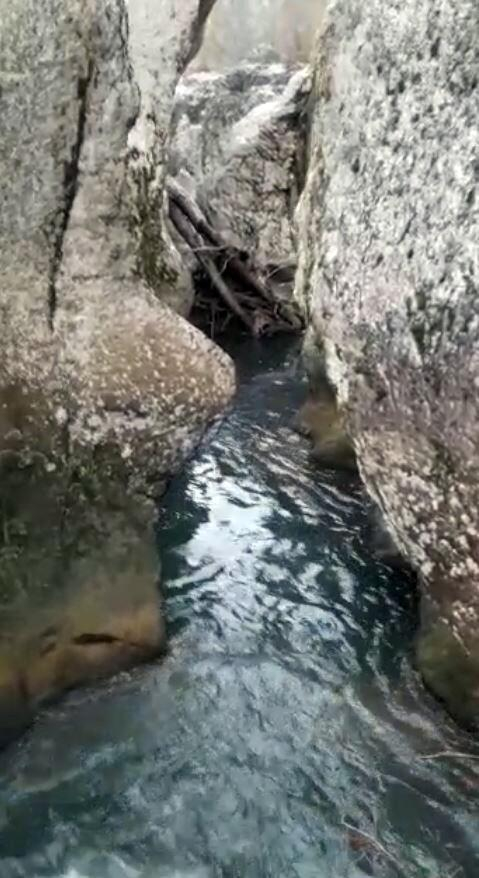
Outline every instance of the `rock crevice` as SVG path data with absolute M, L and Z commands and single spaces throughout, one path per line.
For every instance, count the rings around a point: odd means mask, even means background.
M 93 63 L 89 61 L 85 76 L 79 79 L 77 87 L 78 109 L 77 131 L 75 140 L 72 147 L 70 161 L 64 162 L 64 178 L 63 182 L 64 198 L 64 205 L 60 212 L 60 216 L 56 224 L 57 228 L 53 240 L 50 274 L 48 289 L 48 303 L 49 325 L 53 332 L 57 301 L 57 278 L 60 271 L 63 257 L 63 244 L 67 231 L 75 197 L 77 192 L 81 154 L 85 136 L 88 108 L 88 95 L 94 72 Z

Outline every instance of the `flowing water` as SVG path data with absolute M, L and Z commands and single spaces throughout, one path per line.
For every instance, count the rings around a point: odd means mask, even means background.
M 366 541 L 366 505 L 353 478 L 316 470 L 306 442 L 289 429 L 304 390 L 291 350 L 286 363 L 276 344 L 262 352 L 249 342 L 237 350 L 243 383 L 233 412 L 170 489 L 165 501 L 159 534 L 171 647 L 167 660 L 74 695 L 44 713 L 26 736 L 0 756 L 0 878 L 313 878 L 359 878 L 364 875 L 412 878 L 474 878 L 479 875 L 478 760 L 435 755 L 445 751 L 471 752 L 474 742 L 458 729 L 423 688 L 410 662 L 417 608 L 411 580 L 374 560 Z

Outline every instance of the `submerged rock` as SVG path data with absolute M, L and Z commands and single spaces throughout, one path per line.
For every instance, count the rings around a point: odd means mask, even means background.
M 320 465 L 328 468 L 348 470 L 353 472 L 357 471 L 356 459 L 353 445 L 344 423 L 342 413 L 338 408 L 336 400 L 315 388 L 315 392 L 311 394 L 301 408 L 297 417 L 295 426 L 298 431 L 311 439 L 313 448 L 313 456 Z
M 251 256 L 257 266 L 281 287 L 281 283 L 291 283 L 296 263 L 296 244 L 294 232 L 294 214 L 303 182 L 305 127 L 305 111 L 310 85 L 309 69 L 276 64 L 248 64 L 225 74 L 199 73 L 184 78 L 178 87 L 174 115 L 174 132 L 171 154 L 171 171 L 187 183 L 209 219 L 228 243 Z
M 0 728 L 12 722 L 2 705 L 10 702 L 12 714 L 28 715 L 31 705 L 72 685 L 161 650 L 164 642 L 150 532 L 151 504 L 234 393 L 234 370 L 229 358 L 164 303 L 186 311 L 184 278 L 174 268 L 175 256 L 164 229 L 162 206 L 169 126 L 175 83 L 197 44 L 211 0 L 177 0 L 166 17 L 151 0 L 129 0 L 129 19 L 124 2 L 41 2 L 0 0 L 0 111 L 3 123 L 0 130 L 0 477 L 2 484 L 0 551 Z M 37 606 L 48 607 L 48 621 L 37 622 Z M 41 632 L 54 631 L 45 643 Z
M 325 354 L 327 371 L 354 443 L 362 478 L 382 512 L 397 546 L 421 574 L 422 602 L 418 658 L 425 680 L 459 718 L 478 724 L 479 716 L 479 427 L 477 388 L 479 380 L 478 237 L 477 145 L 479 133 L 478 57 L 479 23 L 475 0 L 448 3 L 443 0 L 375 0 L 359 4 L 351 0 L 331 2 L 318 46 L 310 131 L 309 171 L 300 211 L 300 268 L 296 292 Z

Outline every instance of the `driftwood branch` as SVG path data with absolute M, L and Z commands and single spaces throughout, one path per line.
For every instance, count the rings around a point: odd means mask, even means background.
M 375 850 L 391 862 L 402 871 L 401 865 L 395 856 L 382 845 L 377 838 L 366 832 L 352 825 L 343 820 L 342 824 L 352 835 L 352 837 L 356 836 L 362 839 L 369 844 L 373 850 Z
M 172 178 L 168 178 L 167 187 L 168 194 L 171 202 L 176 205 L 189 220 L 198 232 L 206 238 L 217 247 L 227 249 L 225 244 L 216 231 L 208 222 L 199 207 L 189 194 L 177 181 Z
M 254 324 L 239 303 L 217 269 L 213 259 L 202 251 L 202 241 L 187 221 L 177 205 L 173 202 L 170 206 L 170 216 L 175 226 L 185 241 L 189 245 L 197 260 L 207 274 L 218 293 L 228 306 L 250 331 L 253 335 L 257 335 Z
M 211 226 L 198 206 L 184 188 L 175 180 L 169 178 L 167 186 L 170 202 L 176 205 L 189 220 L 196 230 L 227 256 L 228 269 L 251 289 L 255 291 L 260 297 L 270 304 L 276 304 L 274 295 L 271 291 L 242 260 L 237 251 L 226 243 L 219 232 Z
M 167 184 L 170 218 L 176 229 L 190 249 L 213 287 L 224 303 L 229 312 L 234 313 L 255 337 L 265 331 L 289 331 L 299 328 L 299 324 L 287 305 L 281 305 L 268 285 L 261 279 L 251 263 L 247 263 L 238 249 L 228 244 L 217 229 L 212 226 L 195 200 L 176 180 L 169 178 Z M 215 315 L 212 311 L 212 325 L 215 321 Z M 235 284 L 239 286 L 241 291 L 236 291 Z

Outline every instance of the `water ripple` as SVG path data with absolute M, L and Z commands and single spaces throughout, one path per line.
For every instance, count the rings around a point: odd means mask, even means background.
M 159 531 L 172 652 L 161 665 L 126 674 L 96 689 L 76 694 L 41 717 L 32 732 L 0 758 L 0 878 L 330 878 L 399 878 L 477 878 L 479 843 L 476 818 L 479 762 L 427 758 L 446 749 L 470 753 L 472 744 L 427 693 L 413 667 L 412 652 L 417 607 L 411 580 L 374 561 L 365 541 L 366 507 L 360 488 L 350 477 L 318 472 L 311 461 L 307 443 L 290 430 L 303 388 L 291 361 L 278 367 L 273 358 L 255 371 L 250 362 L 258 350 L 247 346 L 242 354 L 245 379 L 237 404 L 226 423 L 174 484 L 162 509 Z

